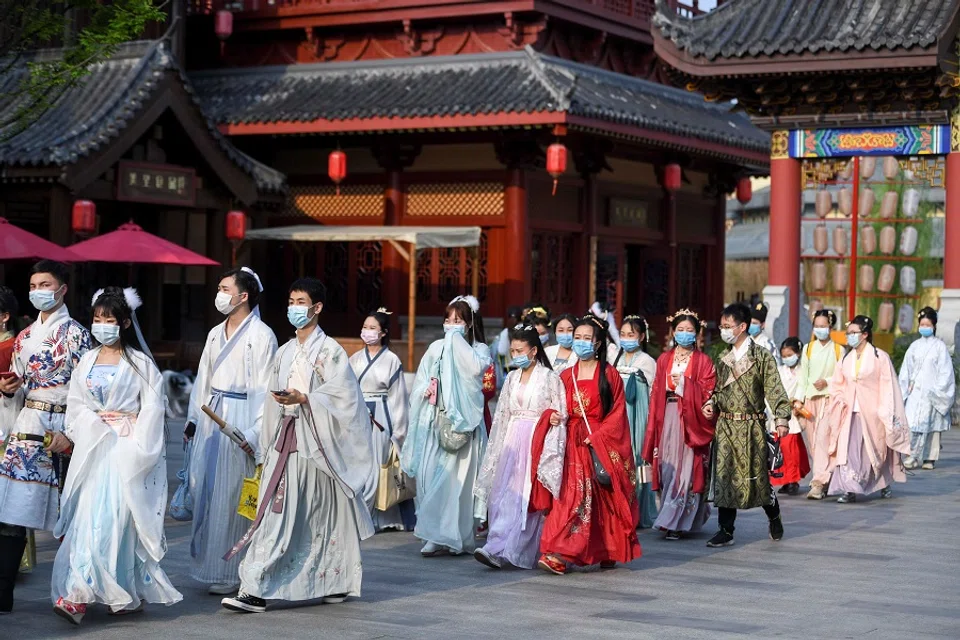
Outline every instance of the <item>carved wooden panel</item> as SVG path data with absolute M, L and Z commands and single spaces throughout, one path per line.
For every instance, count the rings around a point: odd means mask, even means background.
M 411 217 L 424 216 L 497 216 L 503 214 L 504 202 L 503 184 L 496 182 L 484 182 L 482 183 L 438 183 L 412 184 L 408 186 L 408 194 L 406 215 Z
M 291 186 L 284 215 L 304 215 L 314 218 L 341 217 L 375 217 L 383 215 L 384 207 L 383 187 L 376 185 L 341 185 L 340 196 L 336 194 L 335 186 Z

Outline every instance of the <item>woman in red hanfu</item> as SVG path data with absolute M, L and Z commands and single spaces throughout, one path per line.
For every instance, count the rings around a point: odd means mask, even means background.
M 579 359 L 577 365 L 563 372 L 561 378 L 565 387 L 568 419 L 559 498 L 550 500 L 542 537 L 540 567 L 556 574 L 564 574 L 568 564 L 583 566 L 597 564 L 610 569 L 618 562 L 628 562 L 640 556 L 641 550 L 636 531 L 639 515 L 636 493 L 637 478 L 621 377 L 616 369 L 606 363 L 607 323 L 588 313 L 575 327 L 573 348 Z M 591 449 L 611 480 L 606 486 L 597 479 Z M 560 416 L 554 415 L 548 419 L 553 424 L 559 424 Z M 546 505 L 534 500 L 541 508 Z
M 647 429 L 642 452 L 643 459 L 651 462 L 652 479 L 651 488 L 659 493 L 661 500 L 660 512 L 653 526 L 666 533 L 666 540 L 679 540 L 682 533 L 698 532 L 709 517 L 710 511 L 706 498 L 707 477 L 709 473 L 709 447 L 715 432 L 713 421 L 704 416 L 702 409 L 713 393 L 716 380 L 715 369 L 711 358 L 697 348 L 697 338 L 702 329 L 697 314 L 687 309 L 683 309 L 667 319 L 671 325 L 675 347 L 663 353 L 657 361 L 657 372 L 651 395 Z

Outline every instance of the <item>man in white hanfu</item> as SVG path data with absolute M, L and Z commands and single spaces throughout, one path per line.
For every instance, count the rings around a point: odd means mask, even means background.
M 273 332 L 259 317 L 258 299 L 263 287 L 259 278 L 250 268 L 245 267 L 227 272 L 220 281 L 215 306 L 227 319 L 209 332 L 191 397 L 185 436 L 194 439 L 190 462 L 189 487 L 194 503 L 190 552 L 193 559 L 192 578 L 208 585 L 210 594 L 225 595 L 237 592 L 239 557 L 227 562 L 223 558 L 250 523 L 237 513 L 243 479 L 254 475 L 255 456 L 260 434 L 262 408 L 266 394 L 270 363 L 277 349 L 277 341 Z M 247 444 L 241 447 L 228 438 L 201 409 L 205 403 L 230 426 L 241 431 Z
M 316 279 L 304 278 L 292 283 L 287 316 L 297 334 L 277 352 L 270 376 L 271 397 L 265 402 L 259 459 L 263 463 L 257 513 L 254 523 L 228 554 L 229 558 L 248 548 L 239 570 L 241 582 L 240 594 L 222 600 L 224 608 L 242 612 L 265 612 L 267 600 L 303 601 L 321 598 L 324 603 L 338 603 L 350 596 L 360 596 L 362 573 L 360 542 L 375 533 L 368 505 L 377 489 L 378 473 L 369 413 L 345 350 L 319 328 L 318 317 L 325 299 L 325 287 Z
M 57 522 L 59 503 L 58 490 L 63 484 L 70 441 L 64 434 L 64 419 L 71 376 L 83 355 L 91 346 L 91 336 L 84 327 L 71 318 L 64 302 L 68 290 L 66 265 L 43 259 L 32 268 L 29 300 L 39 312 L 37 320 L 19 334 L 14 345 L 10 374 L 0 377 L 0 442 L 6 442 L 0 468 L 0 614 L 10 613 L 13 606 L 14 584 L 26 543 L 27 529 L 52 530 Z

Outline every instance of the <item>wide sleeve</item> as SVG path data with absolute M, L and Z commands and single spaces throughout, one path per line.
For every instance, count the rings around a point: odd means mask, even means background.
M 410 393 L 407 431 L 401 451 L 401 464 L 404 472 L 413 478 L 417 474 L 425 444 L 432 431 L 431 425 L 435 418 L 435 408 L 426 397 L 433 378 L 437 373 L 437 362 L 442 342 L 435 342 L 429 348 L 419 363 L 413 387 Z
M 784 388 L 777 364 L 773 356 L 767 357 L 761 356 L 759 364 L 763 375 L 765 398 L 772 412 L 776 426 L 788 426 L 791 414 L 791 403 Z
M 69 382 L 67 404 L 67 409 L 64 421 L 64 433 L 75 445 L 80 446 L 92 447 L 94 443 L 111 431 L 109 427 L 101 421 L 98 414 L 88 403 L 90 396 L 86 388 L 86 378 L 92 362 L 85 362 L 81 359 Z M 75 464 L 73 468 L 77 469 L 79 465 Z M 90 357 L 95 359 L 95 354 Z
M 549 399 L 549 407 L 545 413 L 556 412 L 560 418 L 560 423 L 548 429 L 536 471 L 537 478 L 553 497 L 559 499 L 563 472 L 563 464 L 565 455 L 567 430 L 566 426 L 567 418 L 566 393 L 564 385 L 559 375 L 552 372 L 547 376 L 547 388 Z
M 275 444 L 281 417 L 281 408 L 272 395 L 267 393 L 261 407 L 261 423 L 257 441 L 258 445 L 255 449 L 255 456 L 257 464 L 263 464 L 271 447 Z M 278 350 L 269 360 L 264 372 L 267 390 L 280 388 L 284 385 L 279 384 L 279 375 L 280 363 L 285 347 Z
M 657 361 L 647 354 L 645 353 L 641 353 L 639 367 L 643 373 L 649 394 L 652 389 L 653 384 L 656 377 L 657 369 Z
M 937 356 L 934 371 L 934 377 L 929 388 L 928 397 L 933 409 L 942 416 L 949 418 L 955 399 L 955 377 L 953 363 L 946 344 L 938 340 Z
M 714 421 L 705 417 L 702 410 L 712 396 L 716 383 L 716 375 L 714 366 L 710 358 L 701 352 L 695 352 L 688 365 L 684 375 L 685 392 L 680 401 L 680 410 L 683 427 L 685 444 L 692 448 L 704 446 L 710 443 L 713 439 L 715 431 Z
M 248 400 L 246 404 L 249 415 L 245 422 L 246 428 L 242 430 L 245 439 L 254 449 L 255 456 L 259 453 L 256 449 L 260 440 L 260 434 L 263 423 L 263 411 L 272 372 L 270 367 L 266 365 L 272 361 L 277 349 L 277 341 L 274 333 L 264 325 L 263 331 L 250 341 L 249 361 L 248 362 L 250 385 L 247 390 Z
M 202 415 L 201 407 L 206 401 L 206 399 L 209 395 L 210 377 L 211 373 L 210 352 L 211 341 L 208 339 L 205 347 L 202 353 L 197 373 L 191 393 L 188 408 L 186 422 L 199 425 Z
M 393 372 L 388 386 L 387 397 L 387 404 L 392 426 L 392 440 L 400 451 L 406 436 L 408 425 L 408 401 L 404 371 L 400 360 L 394 355 Z
M 509 338 L 509 333 L 508 329 L 503 329 L 499 335 L 497 342 L 497 354 L 503 358 L 508 358 L 509 354 L 509 347 L 510 343 Z
M 812 353 L 812 349 L 804 348 L 801 354 L 801 359 L 799 367 L 796 390 L 792 398 L 801 402 L 805 402 L 806 398 L 806 391 L 809 385 L 816 380 L 810 380 L 811 372 L 811 360 L 807 353 Z
M 9 434 L 13 430 L 19 414 L 22 408 L 24 399 L 24 391 L 22 386 L 14 395 L 10 397 L 0 394 L 0 442 L 4 442 Z M 19 359 L 22 348 L 22 337 L 26 330 L 15 339 L 11 359 L 10 370 L 19 373 Z
M 885 431 L 886 447 L 906 455 L 911 453 L 911 437 L 903 400 L 896 377 L 896 372 L 888 355 L 883 352 L 878 352 L 878 359 L 876 363 L 879 370 L 880 405 L 878 409 L 878 415 L 884 426 Z
M 510 418 L 511 399 L 518 379 L 522 372 L 517 370 L 509 373 L 503 387 L 493 418 L 489 439 L 479 471 L 473 495 L 478 498 L 484 507 L 492 489 L 495 474 L 503 448 Z
M 911 391 L 910 386 L 914 376 L 914 362 L 915 346 L 918 342 L 914 342 L 907 350 L 898 377 L 899 385 L 904 401 L 909 397 Z
M 486 345 L 478 344 L 472 347 L 460 334 L 450 333 L 445 336 L 443 353 L 440 363 L 440 388 L 443 398 L 443 406 L 454 432 L 470 433 L 483 424 L 485 398 L 483 392 L 483 375 L 490 364 L 489 350 Z

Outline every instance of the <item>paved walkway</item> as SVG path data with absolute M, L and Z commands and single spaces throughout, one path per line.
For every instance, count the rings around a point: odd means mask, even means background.
M 757 509 L 739 516 L 735 547 L 714 551 L 703 546 L 715 528 L 715 516 L 708 523 L 709 532 L 678 542 L 667 542 L 657 533 L 642 531 L 643 558 L 612 571 L 587 570 L 560 577 L 533 571 L 487 569 L 469 557 L 422 559 L 416 539 L 408 533 L 384 533 L 364 543 L 364 597 L 343 604 L 277 608 L 260 615 L 236 615 L 220 608 L 219 601 L 187 577 L 189 524 L 168 521 L 169 552 L 164 565 L 175 585 L 184 593 L 184 602 L 170 608 L 148 606 L 145 614 L 121 619 L 109 618 L 101 608 L 92 611 L 77 630 L 51 613 L 48 580 L 57 545 L 46 533 L 38 541 L 40 567 L 20 581 L 16 614 L 0 619 L 2 627 L 25 639 L 91 635 L 98 638 L 268 638 L 542 638 L 730 638 L 750 636 L 769 638 L 960 638 L 960 549 L 956 540 L 960 524 L 960 433 L 950 432 L 944 439 L 944 457 L 936 471 L 916 471 L 906 485 L 897 485 L 895 498 L 848 505 L 791 498 L 782 501 L 786 535 L 780 544 L 768 540 L 763 512 Z M 181 461 L 178 444 L 170 443 L 171 478 Z

